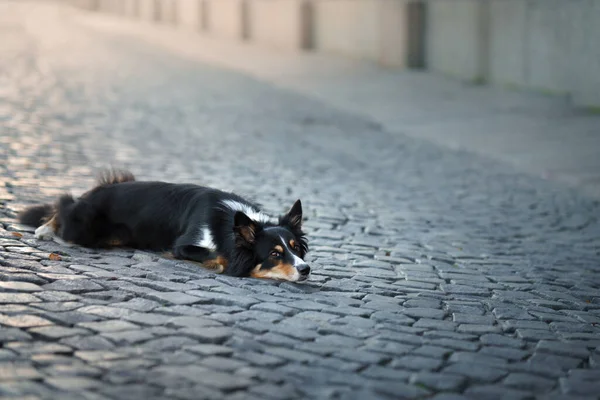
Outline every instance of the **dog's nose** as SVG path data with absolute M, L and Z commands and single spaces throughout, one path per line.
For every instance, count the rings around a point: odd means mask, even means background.
M 304 276 L 309 275 L 310 271 L 310 266 L 307 264 L 299 264 L 301 265 L 297 265 L 296 267 L 299 273 Z

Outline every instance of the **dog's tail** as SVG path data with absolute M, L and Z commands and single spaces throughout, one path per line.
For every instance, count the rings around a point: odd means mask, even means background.
M 44 224 L 47 220 L 53 216 L 55 212 L 55 208 L 50 204 L 45 204 L 43 205 L 32 206 L 26 209 L 19 213 L 18 217 L 19 223 L 29 226 L 36 227 L 36 228 Z
M 98 176 L 97 182 L 98 186 L 110 185 L 113 184 L 129 182 L 135 181 L 134 175 L 130 172 L 126 170 L 111 169 L 110 168 L 102 171 Z

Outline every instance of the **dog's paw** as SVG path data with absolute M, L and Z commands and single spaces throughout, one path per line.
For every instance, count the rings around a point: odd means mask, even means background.
M 39 240 L 51 240 L 54 238 L 55 234 L 53 230 L 48 226 L 46 225 L 42 225 L 36 229 L 34 233 L 34 237 Z

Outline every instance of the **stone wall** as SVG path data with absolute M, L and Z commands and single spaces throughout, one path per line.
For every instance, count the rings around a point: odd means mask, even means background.
M 596 0 L 283 0 L 66 0 L 81 7 L 124 15 L 129 17 L 171 24 L 234 40 L 244 40 L 290 50 L 299 49 L 327 52 L 364 59 L 395 67 L 420 67 L 468 81 L 531 89 L 571 96 L 575 104 L 600 107 L 600 1 Z

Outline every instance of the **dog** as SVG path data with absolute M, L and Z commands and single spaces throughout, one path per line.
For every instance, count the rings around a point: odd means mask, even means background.
M 137 181 L 131 172 L 109 170 L 101 173 L 96 186 L 77 199 L 68 194 L 62 195 L 55 204 L 47 204 L 30 207 L 19 213 L 18 218 L 22 224 L 36 227 L 35 237 L 42 240 L 57 238 L 65 242 L 91 248 L 125 247 L 157 251 L 170 251 L 174 258 L 195 262 L 217 273 L 238 277 L 263 278 L 296 282 L 306 280 L 310 273 L 310 267 L 304 260 L 308 247 L 307 237 L 302 229 L 302 205 L 300 199 L 295 202 L 288 212 L 275 219 L 262 212 L 259 206 L 235 194 L 208 187 L 191 184 L 178 184 L 156 181 Z

